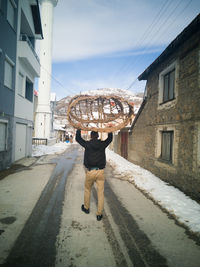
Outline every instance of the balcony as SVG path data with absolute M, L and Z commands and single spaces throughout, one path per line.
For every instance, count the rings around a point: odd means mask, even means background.
M 35 77 L 39 77 L 40 73 L 40 63 L 39 58 L 36 53 L 27 35 L 23 34 L 20 35 L 19 45 L 18 56 L 24 63 L 29 69 L 33 74 Z

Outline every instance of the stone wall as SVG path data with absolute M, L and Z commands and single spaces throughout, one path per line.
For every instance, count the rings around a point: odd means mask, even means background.
M 111 148 L 114 152 L 119 154 L 120 155 L 121 155 L 120 146 L 120 135 L 119 134 L 117 135 L 114 134 L 113 137 L 112 148 Z
M 129 143 L 128 160 L 141 166 L 149 170 L 162 179 L 179 188 L 187 194 L 200 201 L 200 110 L 200 36 L 197 34 L 183 44 L 164 61 L 159 64 L 149 75 L 147 82 L 147 101 L 134 127 L 132 132 L 129 136 Z M 174 62 L 176 62 L 176 99 L 163 107 L 158 104 L 159 90 L 159 74 Z M 160 143 L 159 130 L 171 129 L 174 131 L 173 160 L 172 164 L 168 164 L 160 161 Z

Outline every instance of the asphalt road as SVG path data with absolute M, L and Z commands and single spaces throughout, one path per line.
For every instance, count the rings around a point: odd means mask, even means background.
M 1 266 L 36 266 L 54 266 L 56 251 L 55 243 L 56 241 L 56 237 L 59 232 L 60 222 L 62 211 L 62 205 L 64 198 L 65 185 L 68 176 L 72 169 L 77 156 L 77 149 L 67 152 L 56 158 L 51 162 L 56 163 L 55 168 L 37 203 L 32 212 L 21 233 L 15 243 L 7 259 L 6 263 Z
M 109 165 L 106 169 L 105 198 L 105 205 L 103 221 L 98 222 L 95 217 L 97 198 L 95 187 L 93 190 L 91 198 L 91 211 L 88 215 L 83 213 L 80 208 L 83 201 L 84 179 L 84 169 L 82 164 L 83 152 L 78 145 L 74 145 L 62 155 L 55 157 L 54 162 L 56 165 L 48 182 L 44 188 L 24 227 L 13 246 L 5 263 L 0 266 L 40 267 L 89 266 L 176 266 L 200 267 L 200 247 L 195 241 L 189 237 L 184 229 L 178 225 L 154 203 L 148 199 L 131 184 L 115 178 Z

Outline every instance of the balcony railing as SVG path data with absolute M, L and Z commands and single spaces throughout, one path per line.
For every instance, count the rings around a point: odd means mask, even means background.
M 47 139 L 45 138 L 32 138 L 32 144 L 35 145 L 47 145 Z
M 35 51 L 35 50 L 29 38 L 26 34 L 21 34 L 20 37 L 21 42 L 22 41 L 26 41 L 31 49 L 38 62 L 40 63 L 40 60 L 36 52 Z

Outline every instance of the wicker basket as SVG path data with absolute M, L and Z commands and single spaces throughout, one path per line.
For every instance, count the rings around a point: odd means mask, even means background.
M 74 128 L 78 129 L 78 128 L 86 131 L 109 132 L 113 132 L 119 130 L 124 127 L 131 122 L 134 114 L 133 107 L 128 101 L 120 97 L 112 95 L 93 96 L 89 95 L 78 95 L 73 97 L 70 102 L 68 108 L 67 114 L 67 118 L 69 122 Z

